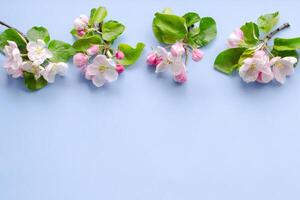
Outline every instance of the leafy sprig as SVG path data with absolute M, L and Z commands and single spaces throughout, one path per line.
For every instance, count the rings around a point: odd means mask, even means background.
M 256 22 L 247 22 L 233 33 L 231 35 L 228 41 L 228 45 L 230 48 L 222 52 L 216 57 L 214 65 L 216 69 L 226 74 L 230 74 L 239 69 L 240 75 L 244 73 L 241 72 L 241 67 L 245 66 L 245 60 L 254 58 L 256 53 L 260 51 L 265 53 L 268 61 L 265 65 L 265 69 L 270 71 L 270 76 L 274 75 L 276 80 L 283 83 L 285 79 L 285 76 L 290 75 L 290 73 L 280 74 L 284 77 L 279 79 L 276 75 L 275 67 L 279 68 L 279 65 L 284 65 L 287 61 L 275 64 L 272 62 L 278 58 L 284 59 L 287 58 L 297 61 L 299 57 L 297 50 L 300 49 L 300 37 L 287 39 L 281 38 L 275 38 L 272 45 L 269 44 L 270 40 L 279 32 L 291 26 L 288 22 L 271 31 L 279 23 L 279 12 L 274 13 L 266 14 L 259 17 Z M 261 83 L 262 70 L 257 69 L 258 76 L 256 80 Z M 256 70 L 254 63 L 251 70 Z M 288 64 L 292 64 L 297 65 L 293 62 L 289 62 Z M 288 71 L 293 71 L 293 68 Z M 270 81 L 271 79 L 269 81 L 265 81 L 265 83 Z
M 18 67 L 9 57 L 8 60 L 15 69 L 14 70 L 19 70 L 18 76 L 11 75 L 16 78 L 19 77 L 23 77 L 25 85 L 28 89 L 34 91 L 40 89 L 44 87 L 50 82 L 52 82 L 52 79 L 47 80 L 44 78 L 49 76 L 48 72 L 46 76 L 46 69 L 55 69 L 50 67 L 50 63 L 52 67 L 57 67 L 52 64 L 59 64 L 62 62 L 67 62 L 71 56 L 75 54 L 75 49 L 69 44 L 59 40 L 51 40 L 48 30 L 44 27 L 39 27 L 37 26 L 33 27 L 25 34 L 3 22 L 0 22 L 1 26 L 2 25 L 8 28 L 0 34 L 0 49 L 2 53 L 5 53 L 5 47 L 9 45 L 9 42 L 12 42 L 16 44 L 15 53 L 16 51 L 19 57 L 20 55 Z M 51 55 L 38 64 L 35 61 L 31 60 L 28 54 L 28 44 L 32 43 L 36 43 L 38 41 L 44 41 L 41 43 L 45 44 L 45 49 L 50 51 Z M 29 71 L 22 66 L 29 63 L 34 64 L 39 69 L 41 73 L 37 75 L 33 68 Z M 12 69 L 7 69 L 10 74 Z M 45 72 L 43 76 L 43 72 Z

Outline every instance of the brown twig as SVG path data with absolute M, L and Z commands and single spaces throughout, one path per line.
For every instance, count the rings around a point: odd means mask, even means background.
M 26 41 L 28 41 L 27 38 L 22 32 L 15 28 L 7 24 L 2 21 L 0 21 L 0 25 L 4 26 L 11 29 L 15 29 L 25 40 Z
M 274 35 L 283 30 L 290 27 L 290 24 L 289 23 L 285 23 L 279 27 L 275 30 L 270 33 L 266 36 L 265 40 L 267 40 L 267 41 L 271 39 Z

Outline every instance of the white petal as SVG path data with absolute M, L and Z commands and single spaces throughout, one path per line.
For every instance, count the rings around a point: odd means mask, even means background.
M 172 72 L 175 76 L 181 74 L 182 71 L 185 71 L 185 67 L 184 63 L 180 62 L 176 63 L 172 64 L 174 65 L 170 65 L 170 68 Z
M 109 64 L 106 57 L 103 55 L 99 55 L 95 57 L 93 61 L 93 64 L 99 67 L 100 66 L 108 66 Z
M 293 57 L 285 57 L 281 59 L 288 62 L 289 62 L 294 65 L 297 63 L 297 58 Z
M 273 73 L 275 78 L 279 83 L 284 84 L 286 79 L 286 76 L 280 72 L 280 69 L 278 67 L 274 66 L 273 69 Z
M 36 42 L 29 42 L 27 45 L 27 49 L 30 53 L 30 51 L 34 51 L 38 46 Z
M 244 65 L 240 67 L 239 72 L 240 77 L 247 83 L 253 82 L 256 81 L 259 72 L 257 71 L 258 70 L 250 67 L 252 66 L 248 65 Z
M 99 74 L 99 70 L 97 65 L 93 64 L 91 64 L 87 66 L 87 68 L 86 73 L 90 76 L 94 76 Z
M 111 82 L 116 81 L 118 77 L 118 72 L 113 68 L 109 68 L 111 69 L 107 69 L 104 73 L 103 75 L 106 81 L 107 80 L 109 82 Z
M 60 76 L 65 76 L 66 73 L 68 69 L 68 65 L 66 63 L 60 62 L 61 63 L 57 63 L 56 66 L 57 70 L 57 74 L 62 75 Z
M 97 87 L 100 87 L 104 85 L 105 81 L 105 79 L 101 76 L 93 76 L 92 79 L 93 84 Z
M 53 57 L 53 53 L 48 49 L 45 49 L 44 56 L 47 58 L 52 58 Z M 46 59 L 45 58 L 45 60 L 46 60 Z
M 159 73 L 166 71 L 169 67 L 169 64 L 164 63 L 166 62 L 162 62 L 156 66 L 156 71 L 154 72 Z
M 22 67 L 23 70 L 28 72 L 32 72 L 33 71 L 32 68 L 33 66 L 31 62 L 23 62 Z
M 45 42 L 43 40 L 39 39 L 37 41 L 37 45 L 41 48 L 45 48 Z

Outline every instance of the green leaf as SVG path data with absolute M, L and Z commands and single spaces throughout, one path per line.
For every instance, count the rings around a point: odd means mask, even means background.
M 53 53 L 53 57 L 51 58 L 50 59 L 51 62 L 67 62 L 71 56 L 73 56 L 76 52 L 74 48 L 69 44 L 58 40 L 52 40 L 49 44 L 48 49 Z
M 172 8 L 166 8 L 161 12 L 164 14 L 173 14 L 173 12 Z
M 0 49 L 3 50 L 4 46 L 8 44 L 8 41 L 13 41 L 15 42 L 22 53 L 26 53 L 27 52 L 26 47 L 27 43 L 26 39 L 16 30 L 11 28 L 10 29 L 6 29 L 1 35 L 0 40 Z
M 216 23 L 214 19 L 210 17 L 205 17 L 201 19 L 199 29 L 199 34 L 193 37 L 193 41 L 199 46 L 202 47 L 207 45 L 212 41 L 214 40 L 217 34 L 217 30 Z
M 102 22 L 103 22 L 103 21 L 107 15 L 107 11 L 106 8 L 102 7 L 97 8 L 99 9 L 95 9 L 95 8 L 91 10 L 91 14 L 89 22 L 89 25 L 93 25 L 98 24 Z
M 244 52 L 245 52 L 246 48 L 230 48 L 232 49 L 228 49 L 220 53 L 217 57 L 214 64 L 215 68 L 220 71 L 227 74 L 231 74 L 236 68 L 238 64 L 240 58 Z
M 251 45 L 249 46 L 256 45 L 259 41 L 259 30 L 257 24 L 256 24 L 252 22 L 249 22 L 247 23 L 241 27 L 242 32 L 243 30 L 244 36 L 244 40 L 246 44 Z
M 172 44 L 176 42 L 177 41 L 184 39 L 187 33 L 187 28 L 186 23 L 184 18 L 174 15 L 158 13 L 156 13 L 153 22 L 152 26 L 155 37 L 159 40 L 159 42 L 167 44 Z
M 274 49 L 278 50 L 278 51 L 295 50 L 300 49 L 300 37 L 296 38 L 292 38 L 288 39 L 280 38 L 275 38 L 274 41 Z
M 81 38 L 74 42 L 73 47 L 78 52 L 86 52 L 86 50 L 94 44 L 102 44 L 102 40 L 99 35 L 96 35 L 92 36 Z
M 187 13 L 182 17 L 186 20 L 186 24 L 188 28 L 189 27 L 196 23 L 200 22 L 201 18 L 200 17 L 197 13 L 191 12 Z
M 131 65 L 135 63 L 137 61 L 141 54 L 145 46 L 143 43 L 138 43 L 136 46 L 136 48 L 131 47 L 130 45 L 124 44 L 120 44 L 118 47 L 119 50 L 123 52 L 125 56 L 123 60 L 118 61 L 119 63 L 126 66 L 127 65 Z
M 104 40 L 109 42 L 113 41 L 119 37 L 124 31 L 125 30 L 125 26 L 119 22 L 110 20 L 103 24 L 102 29 L 102 36 Z
M 297 60 L 299 59 L 299 55 L 297 51 L 296 50 L 280 51 L 279 51 L 275 49 L 274 50 L 273 48 L 272 53 L 274 56 L 285 57 L 293 57 L 297 58 Z
M 50 41 L 50 37 L 49 33 L 47 29 L 43 27 L 33 27 L 27 32 L 27 36 L 30 42 L 31 41 L 35 41 L 35 42 L 39 39 L 43 40 L 46 44 L 47 43 Z
M 26 87 L 27 88 L 32 91 L 38 90 L 46 86 L 49 83 L 42 77 L 40 77 L 37 81 L 35 78 L 33 74 L 28 72 L 25 72 L 24 70 L 23 74 L 24 78 L 24 82 Z
M 277 23 L 278 23 L 279 19 L 279 12 L 274 12 L 276 13 L 272 13 L 260 16 L 257 21 L 258 26 L 260 30 L 264 31 L 266 33 L 270 32 Z

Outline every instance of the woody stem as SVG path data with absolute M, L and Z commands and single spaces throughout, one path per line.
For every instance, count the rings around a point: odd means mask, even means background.
M 275 30 L 270 33 L 266 36 L 265 41 L 267 41 L 271 39 L 274 35 L 283 30 L 290 27 L 290 24 L 289 23 L 285 23 L 279 27 Z
M 15 28 L 7 24 L 2 21 L 0 21 L 0 25 L 4 26 L 11 29 L 15 29 L 27 42 L 27 38 L 22 32 Z

